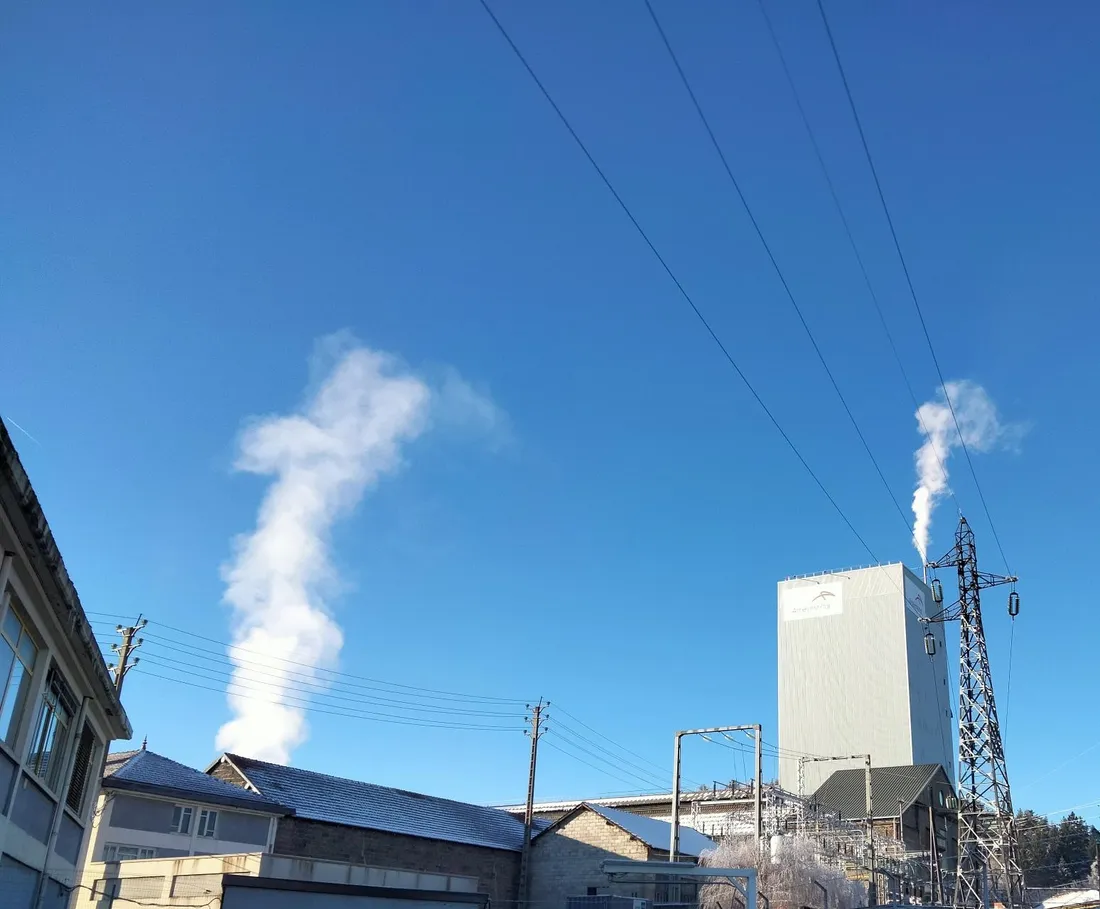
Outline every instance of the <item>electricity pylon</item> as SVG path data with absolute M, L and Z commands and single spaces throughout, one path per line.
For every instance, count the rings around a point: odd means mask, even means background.
M 944 557 L 927 565 L 928 570 L 957 567 L 959 599 L 928 620 L 934 622 L 960 621 L 959 754 L 959 790 L 958 869 L 954 900 L 955 909 L 979 909 L 990 905 L 990 890 L 1003 900 L 1008 909 L 1018 909 L 1024 905 L 1023 878 L 1018 859 L 1018 842 L 1008 776 L 981 614 L 980 590 L 1004 584 L 1014 585 L 1009 595 L 1009 614 L 1014 618 L 1019 610 L 1019 597 L 1015 590 L 1016 577 L 995 575 L 979 571 L 974 535 L 965 518 L 961 516 L 953 547 Z M 934 602 L 943 603 L 942 585 L 935 577 L 931 582 Z

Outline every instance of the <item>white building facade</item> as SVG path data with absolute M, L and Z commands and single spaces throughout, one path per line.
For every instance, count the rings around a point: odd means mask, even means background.
M 784 580 L 778 584 L 778 635 L 780 786 L 791 792 L 799 791 L 799 756 L 827 757 L 870 754 L 874 767 L 939 763 L 954 781 L 953 710 L 943 625 L 920 621 L 938 610 L 929 589 L 915 573 L 899 563 Z M 859 763 L 804 761 L 804 793 L 813 793 L 834 771 Z M 925 637 L 932 634 L 931 656 Z
M 77 881 L 80 858 L 98 792 L 101 767 L 107 744 L 113 739 L 130 737 L 131 731 L 96 642 L 35 495 L 6 430 L 0 424 L 0 905 L 5 909 L 62 909 L 69 901 L 69 887 Z

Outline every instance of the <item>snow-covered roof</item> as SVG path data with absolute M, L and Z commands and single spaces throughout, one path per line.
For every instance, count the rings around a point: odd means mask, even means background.
M 266 762 L 233 754 L 225 754 L 221 760 L 228 760 L 262 796 L 293 808 L 297 817 L 331 823 L 511 851 L 521 851 L 525 825 L 511 815 L 500 810 Z
M 672 826 L 669 822 L 601 805 L 583 803 L 582 807 L 592 811 L 652 848 L 665 851 L 669 851 Z M 705 852 L 716 848 L 715 842 L 692 828 L 681 824 L 679 828 L 679 854 L 689 857 L 698 858 Z

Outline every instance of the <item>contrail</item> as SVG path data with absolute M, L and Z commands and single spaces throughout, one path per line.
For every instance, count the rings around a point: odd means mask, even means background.
M 30 433 L 18 423 L 9 417 L 4 416 L 4 420 L 14 427 L 37 445 L 41 445 L 41 443 Z

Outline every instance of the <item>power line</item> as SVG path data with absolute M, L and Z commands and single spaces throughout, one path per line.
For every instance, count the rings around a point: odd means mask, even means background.
M 481 5 L 605 186 L 611 194 L 678 291 L 752 396 L 831 505 L 875 562 L 879 560 L 801 453 L 798 448 L 766 404 L 665 259 L 598 163 L 501 22 L 486 0 L 480 0 Z
M 217 688 L 198 684 L 190 680 L 160 675 L 149 671 L 139 666 L 133 671 L 145 677 L 155 678 L 178 685 L 184 685 L 198 689 L 237 696 L 260 702 L 317 713 L 353 719 L 360 719 L 402 725 L 439 728 L 502 732 L 522 732 L 522 726 L 516 726 L 418 721 L 413 719 L 393 718 L 389 715 L 364 712 L 336 711 L 319 707 L 311 701 L 292 697 L 277 699 L 256 696 L 255 692 L 263 690 L 240 685 L 232 682 Z M 190 676 L 190 670 L 170 670 L 170 671 L 186 672 Z
M 596 729 L 587 724 L 574 714 L 569 712 L 560 706 L 560 702 L 555 701 L 555 714 L 564 714 L 582 727 L 627 754 L 660 772 L 663 776 L 671 778 L 671 768 L 656 763 L 633 751 Z M 691 785 L 699 783 L 687 777 L 682 778 Z M 562 723 L 559 718 L 558 723 Z
M 924 436 L 930 439 L 930 434 L 921 412 L 921 407 L 885 317 L 881 303 L 870 279 L 868 270 L 855 240 L 854 235 L 814 130 L 810 121 L 772 21 L 766 10 L 765 0 L 758 0 L 758 5 L 805 130 L 847 239 L 891 351 L 902 377 Z M 933 452 L 942 472 L 948 492 L 961 512 L 961 507 L 954 491 L 950 485 L 947 471 L 937 449 L 933 445 Z
M 605 775 L 613 778 L 630 785 L 631 781 L 604 768 L 590 762 L 563 748 L 556 745 L 548 737 L 542 742 L 545 746 L 561 753 Z
M 562 733 L 556 728 L 549 728 L 547 734 L 557 735 L 558 739 L 595 760 L 603 762 L 617 771 L 630 776 L 646 785 L 653 785 L 655 781 L 653 777 L 646 777 L 632 771 L 585 747 L 572 738 L 562 738 Z
M 829 43 L 849 104 L 876 189 L 903 272 L 914 305 L 947 403 L 980 500 L 1008 574 L 1011 570 L 974 467 L 972 458 L 957 416 L 930 334 L 884 193 L 863 127 L 825 10 L 823 0 L 816 1 Z
M 554 723 L 551 731 L 564 733 L 574 739 L 585 742 L 590 746 L 614 759 L 617 763 L 633 768 L 647 777 L 649 781 L 660 781 L 661 777 L 654 772 L 648 770 L 640 765 L 621 757 L 588 737 L 578 732 L 558 719 Z
M 172 648 L 167 655 L 161 652 L 161 648 L 168 649 L 167 645 L 159 643 L 160 639 L 151 643 L 155 650 L 148 649 L 151 641 L 146 641 L 145 660 L 168 660 L 174 663 L 179 661 L 174 658 L 180 653 L 187 658 L 214 664 L 218 671 L 226 671 L 221 667 L 228 666 L 230 672 L 240 672 L 250 677 L 262 676 L 277 679 L 284 687 L 292 687 L 307 693 L 335 697 L 331 691 L 353 693 L 357 688 L 367 687 L 344 682 L 316 678 L 305 673 L 279 669 L 263 662 L 244 660 L 233 660 L 221 655 L 208 655 L 216 652 L 193 647 L 182 642 L 171 641 Z M 504 711 L 485 709 L 470 709 L 449 705 L 440 705 L 409 700 L 388 698 L 371 695 L 355 694 L 353 698 L 342 699 L 390 707 L 397 707 L 418 711 L 490 716 L 515 715 L 514 711 Z M 459 702 L 477 706 L 476 702 Z M 506 706 L 491 704 L 485 707 Z
M 306 668 L 310 671 L 382 686 L 376 690 L 397 694 L 389 689 L 395 688 L 411 692 L 420 692 L 408 696 L 436 700 L 449 700 L 456 699 L 460 701 L 489 702 L 520 705 L 526 703 L 525 699 L 473 695 L 450 691 L 420 687 L 363 676 L 317 666 L 286 658 L 266 654 L 160 622 L 150 621 L 150 625 L 227 648 L 233 652 L 262 657 L 268 666 L 273 661 Z M 159 639 L 156 634 L 145 633 L 146 638 Z M 180 643 L 167 638 L 159 638 L 175 645 Z M 201 649 L 194 645 L 180 644 L 195 649 Z M 355 687 L 371 688 L 371 685 L 359 685 Z M 111 615 L 104 613 L 89 613 L 91 615 Z
M 742 205 L 787 297 L 795 311 L 804 330 L 880 480 L 903 522 L 907 532 L 911 532 L 909 519 L 895 496 L 856 419 L 812 331 L 773 251 L 740 185 L 675 51 L 652 5 L 651 0 L 643 1 L 698 116 Z
M 146 656 L 142 658 L 142 664 L 151 664 L 159 668 L 190 673 L 198 673 L 201 677 L 214 681 L 232 682 L 237 685 L 253 682 L 263 690 L 278 689 L 308 695 L 312 698 L 347 702 L 355 705 L 378 706 L 375 701 L 358 697 L 350 697 L 331 693 L 321 689 L 304 687 L 288 682 L 277 675 L 250 670 L 244 670 L 251 675 L 237 676 L 234 670 L 224 670 L 161 659 L 160 655 Z M 460 716 L 495 718 L 511 718 L 521 715 L 517 712 L 495 711 L 476 711 L 425 706 L 406 705 L 404 709 L 412 711 Z M 264 678 L 272 678 L 273 682 L 265 682 Z M 400 714 L 383 714 L 395 717 Z

